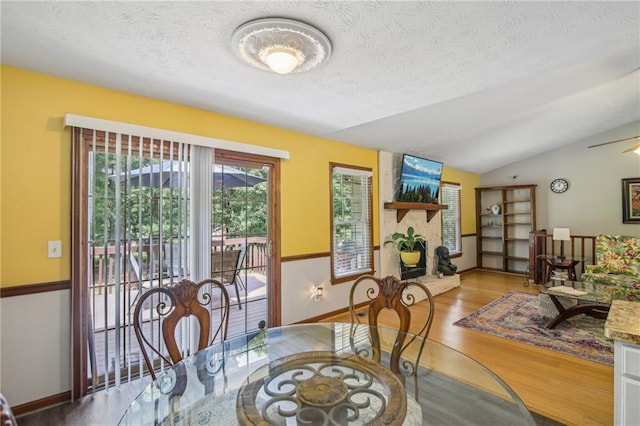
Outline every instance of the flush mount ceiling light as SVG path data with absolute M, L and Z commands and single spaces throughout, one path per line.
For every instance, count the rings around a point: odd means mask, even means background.
M 332 49 L 329 39 L 319 30 L 307 24 L 295 20 L 280 18 L 265 18 L 247 22 L 236 29 L 232 36 L 232 48 L 245 62 L 263 70 L 284 74 L 309 71 L 328 59 Z

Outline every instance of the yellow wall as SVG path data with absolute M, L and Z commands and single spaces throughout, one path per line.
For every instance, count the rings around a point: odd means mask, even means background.
M 3 65 L 1 77 L 2 158 L 0 162 L 1 206 L 0 242 L 1 246 L 0 287 L 56 281 L 70 279 L 71 165 L 70 130 L 63 128 L 63 115 L 68 113 L 137 124 L 275 148 L 290 151 L 291 160 L 283 160 L 281 185 L 282 255 L 287 256 L 330 251 L 329 212 L 329 161 L 372 168 L 377 177 L 377 152 L 372 150 L 193 108 L 128 94 Z M 47 240 L 63 240 L 63 258 L 47 259 Z M 374 244 L 378 244 L 378 212 L 374 208 Z M 377 205 L 377 178 L 373 177 L 374 205 Z
M 71 165 L 70 129 L 63 128 L 63 115 L 69 113 L 118 121 L 264 146 L 290 151 L 291 159 L 282 161 L 281 198 L 281 239 L 283 256 L 328 252 L 330 248 L 329 217 L 329 161 L 372 168 L 377 176 L 377 151 L 206 111 L 138 96 L 3 65 L 0 70 L 1 86 L 0 227 L 0 287 L 56 281 L 70 279 Z M 475 219 L 474 188 L 480 184 L 478 175 L 444 167 L 443 180 L 462 183 L 462 234 L 475 233 Z M 47 244 L 48 240 L 62 240 L 64 256 L 60 259 L 47 259 Z M 374 244 L 378 245 L 378 210 L 374 208 Z M 373 177 L 374 206 L 378 203 L 377 178 Z
M 461 231 L 462 235 L 472 234 L 476 233 L 475 198 L 475 188 L 480 186 L 480 180 L 479 175 L 445 167 L 443 169 L 443 181 L 458 183 L 462 186 L 461 193 Z

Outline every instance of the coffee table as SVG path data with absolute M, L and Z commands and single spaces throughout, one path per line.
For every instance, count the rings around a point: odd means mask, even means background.
M 547 283 L 540 289 L 540 293 L 548 295 L 559 313 L 545 326 L 549 329 L 552 329 L 565 320 L 580 314 L 585 314 L 594 318 L 601 319 L 606 319 L 610 308 L 611 300 L 611 296 L 603 286 L 595 283 L 576 281 L 563 281 L 551 281 Z M 563 297 L 577 301 L 577 304 L 567 307 L 564 306 L 559 299 Z

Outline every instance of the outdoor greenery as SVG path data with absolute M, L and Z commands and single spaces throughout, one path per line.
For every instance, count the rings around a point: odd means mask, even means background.
M 118 176 L 125 176 L 125 172 L 138 169 L 161 161 L 133 156 L 120 156 L 120 170 L 117 169 L 116 156 L 102 153 L 92 153 L 91 157 L 92 181 L 89 198 L 92 222 L 90 227 L 92 240 L 111 244 L 116 232 L 118 207 L 119 209 L 120 235 L 130 240 L 154 238 L 162 237 L 164 242 L 188 235 L 189 207 L 188 190 L 177 188 L 157 188 L 129 185 L 126 179 L 121 180 L 118 187 Z M 265 235 L 267 230 L 267 185 L 260 184 L 250 187 L 214 189 L 212 196 L 212 231 L 221 233 L 229 237 L 251 235 Z M 260 169 L 248 169 L 249 174 L 266 178 L 267 171 Z M 120 206 L 116 206 L 116 192 L 119 188 L 120 194 Z
M 354 233 L 358 230 L 354 226 L 354 222 L 361 221 L 367 207 L 363 205 L 362 186 L 360 179 L 351 175 L 336 174 L 333 178 L 333 198 L 333 214 L 335 230 L 335 242 L 339 244 L 348 244 L 356 239 Z

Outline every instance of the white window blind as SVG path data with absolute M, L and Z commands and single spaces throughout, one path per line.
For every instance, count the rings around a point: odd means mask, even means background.
M 143 136 L 75 128 L 74 133 L 74 144 L 85 144 L 88 153 L 87 186 L 87 225 L 86 246 L 78 247 L 86 257 L 88 274 L 82 282 L 86 279 L 88 295 L 87 299 L 92 325 L 89 338 L 91 369 L 89 376 L 92 388 L 109 387 L 113 375 L 115 385 L 142 375 L 142 360 L 130 322 L 133 309 L 140 293 L 147 288 L 161 286 L 168 277 L 189 276 L 189 254 L 188 235 L 191 228 L 189 217 L 189 187 L 188 164 L 192 158 L 192 147 L 182 142 L 154 139 Z M 178 336 L 188 345 L 189 325 L 183 322 Z M 160 322 L 159 314 L 151 312 L 145 325 L 152 326 Z
M 86 250 L 88 305 L 91 321 L 89 352 L 91 367 L 88 377 L 93 388 L 108 387 L 112 376 L 116 385 L 143 375 L 142 359 L 131 323 L 133 309 L 141 293 L 152 287 L 162 287 L 185 278 L 197 281 L 211 276 L 211 201 L 214 151 L 211 147 L 194 146 L 179 141 L 155 139 L 142 136 L 75 128 L 74 144 L 85 144 L 87 153 L 87 245 L 77 249 Z M 183 321 L 179 325 L 176 337 L 187 354 L 197 346 L 195 322 Z M 152 340 L 160 340 L 163 314 L 150 309 L 143 326 L 152 329 Z M 212 307 L 212 327 L 218 326 L 217 308 Z
M 331 193 L 332 219 L 332 280 L 338 280 L 343 278 L 366 273 L 371 273 L 373 269 L 372 254 L 372 223 L 371 186 L 372 174 L 371 170 L 332 165 L 332 189 Z
M 461 241 L 461 218 L 460 203 L 461 205 L 460 194 L 461 187 L 459 184 L 447 183 L 443 183 L 441 189 L 441 202 L 449 207 L 442 211 L 442 244 L 448 248 L 450 252 L 462 252 Z

